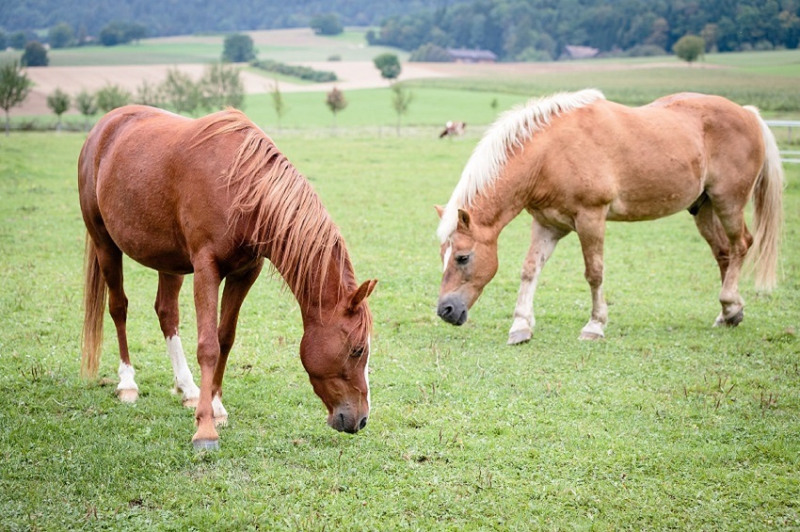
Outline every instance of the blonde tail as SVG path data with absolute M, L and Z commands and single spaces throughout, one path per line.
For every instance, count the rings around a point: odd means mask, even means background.
M 765 147 L 765 159 L 760 175 L 756 182 L 753 195 L 754 208 L 753 229 L 754 242 L 747 256 L 747 261 L 754 271 L 756 289 L 768 293 L 777 285 L 777 269 L 783 223 L 783 213 L 782 198 L 784 183 L 784 173 L 778 146 L 774 136 L 755 107 L 747 106 L 745 108 L 755 113 L 761 126 Z
M 81 341 L 82 354 L 81 363 L 81 375 L 85 378 L 95 378 L 98 371 L 102 345 L 103 333 L 103 321 L 107 296 L 107 286 L 101 272 L 94 243 L 87 233 L 85 247 L 85 278 L 84 301 L 85 316 Z

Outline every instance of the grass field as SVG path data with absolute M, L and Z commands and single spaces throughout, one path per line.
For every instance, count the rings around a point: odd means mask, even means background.
M 0 511 L 0 530 L 637 530 L 800 530 L 800 165 L 787 165 L 784 241 L 780 285 L 771 296 L 757 296 L 749 278 L 741 282 L 747 317 L 736 330 L 710 328 L 718 312 L 718 269 L 687 213 L 653 222 L 607 226 L 605 288 L 611 316 L 605 341 L 586 343 L 576 339 L 592 308 L 576 237 L 565 237 L 543 272 L 536 298 L 537 327 L 530 344 L 506 347 L 530 222 L 522 215 L 500 235 L 500 270 L 460 329 L 446 324 L 434 315 L 441 273 L 434 206 L 446 202 L 481 132 L 497 113 L 536 94 L 593 86 L 634 100 L 703 87 L 776 101 L 797 93 L 798 51 L 710 56 L 705 61 L 730 68 L 634 69 L 410 84 L 415 96 L 398 137 L 388 89 L 351 91 L 335 131 L 321 92 L 284 94 L 289 109 L 279 128 L 267 94 L 248 96 L 245 112 L 268 132 L 315 188 L 345 236 L 359 280 L 380 279 L 370 303 L 375 319 L 370 377 L 373 408 L 367 429 L 352 437 L 325 427 L 325 409 L 313 392 L 297 355 L 302 326 L 296 303 L 277 277 L 262 276 L 245 302 L 224 385 L 230 425 L 220 431 L 222 450 L 210 453 L 192 451 L 193 417 L 169 391 L 172 373 L 153 307 L 158 276 L 127 260 L 125 276 L 129 306 L 129 340 L 141 394 L 137 405 L 123 405 L 114 397 L 118 353 L 110 319 L 106 319 L 105 353 L 97 383 L 78 378 L 84 232 L 76 190 L 76 160 L 85 136 L 80 133 L 20 133 L 0 137 Z M 190 281 L 181 297 L 183 345 L 193 354 L 196 338 Z M 439 141 L 434 137 L 445 120 L 467 120 L 467 137 Z M 199 56 L 212 53 L 197 46 L 179 53 Z M 157 55 L 177 48 L 165 41 Z
M 168 392 L 172 374 L 152 307 L 156 274 L 127 261 L 130 343 L 142 393 L 136 406 L 120 404 L 114 396 L 117 351 L 109 319 L 99 385 L 78 379 L 82 278 L 83 227 L 77 203 L 75 164 L 82 134 L 16 133 L 0 141 L 0 328 L 0 511 L 3 529 L 333 530 L 624 529 L 800 529 L 800 341 L 800 166 L 790 167 L 785 209 L 787 218 L 781 284 L 772 297 L 757 297 L 749 280 L 742 283 L 748 314 L 739 329 L 711 329 L 717 311 L 717 268 L 687 214 L 647 223 L 608 226 L 606 284 L 611 316 L 606 341 L 585 344 L 575 339 L 591 308 L 576 237 L 565 238 L 544 272 L 537 295 L 537 326 L 532 343 L 513 348 L 504 345 L 527 241 L 527 222 L 522 216 L 502 234 L 499 272 L 461 329 L 449 326 L 434 316 L 440 271 L 433 204 L 446 202 L 475 139 L 436 143 L 421 134 L 400 136 L 333 135 L 302 130 L 273 136 L 315 187 L 346 237 L 359 279 L 381 279 L 370 303 L 375 317 L 371 374 L 373 409 L 368 428 L 356 436 L 339 435 L 324 425 L 324 409 L 312 390 L 296 354 L 302 330 L 297 306 L 276 278 L 260 278 L 245 304 L 226 380 L 226 405 L 231 415 L 218 453 L 192 451 L 193 416 Z M 184 344 L 191 350 L 196 339 L 189 282 L 182 297 Z

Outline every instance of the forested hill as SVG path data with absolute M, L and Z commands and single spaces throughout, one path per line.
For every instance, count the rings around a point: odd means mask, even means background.
M 671 50 L 672 45 L 684 35 L 693 34 L 704 38 L 707 50 L 731 51 L 754 49 L 797 48 L 800 37 L 800 0 L 474 0 L 423 12 L 390 17 L 372 39 L 374 43 L 396 46 L 408 50 L 414 50 L 424 45 L 487 49 L 507 60 L 537 60 L 558 58 L 567 45 L 589 46 L 604 52 L 634 50 L 633 55 L 648 55 Z
M 103 27 L 112 22 L 139 23 L 146 28 L 148 36 L 180 35 L 207 32 L 224 32 L 308 26 L 309 19 L 315 15 L 336 13 L 344 25 L 366 26 L 380 24 L 383 19 L 392 15 L 416 12 L 455 2 L 451 0 L 193 0 L 0 0 L 0 30 L 8 32 L 46 29 L 60 23 L 68 23 L 77 33 L 82 29 L 89 35 L 97 35 Z
M 0 0 L 0 33 L 48 29 L 60 23 L 67 23 L 77 35 L 96 35 L 111 22 L 133 23 L 142 27 L 146 36 L 158 36 L 307 26 L 314 15 L 335 14 L 343 25 L 380 27 L 367 35 L 371 43 L 395 46 L 407 50 L 456 47 L 491 50 L 502 60 L 545 60 L 558 58 L 568 45 L 588 46 L 606 52 L 628 51 L 630 55 L 647 55 L 670 51 L 673 44 L 686 33 L 703 36 L 707 50 L 729 51 L 753 49 L 797 48 L 800 37 L 800 0 L 330 0 Z

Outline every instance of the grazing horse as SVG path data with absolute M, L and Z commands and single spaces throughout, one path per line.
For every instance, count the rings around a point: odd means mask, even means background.
M 497 240 L 502 229 L 525 208 L 533 217 L 531 244 L 522 268 L 521 283 L 508 343 L 515 344 L 530 340 L 534 324 L 533 299 L 539 274 L 560 239 L 574 230 L 579 237 L 592 298 L 591 318 L 581 331 L 580 339 L 602 338 L 607 321 L 607 308 L 602 291 L 605 221 L 636 221 L 656 219 L 688 208 L 718 263 L 723 285 L 719 297 L 722 309 L 714 325 L 736 326 L 743 318 L 743 301 L 737 288 L 745 255 L 753 262 L 757 289 L 773 289 L 782 223 L 783 170 L 774 137 L 754 107 L 742 107 L 720 97 L 686 93 L 668 96 L 637 109 L 606 101 L 602 93 L 591 89 L 528 101 L 525 106 L 506 112 L 489 128 L 473 152 L 446 207 L 437 207 L 441 220 L 437 231 L 444 268 L 438 303 L 438 316 L 454 325 L 465 323 L 469 310 L 498 269 Z M 753 236 L 745 226 L 744 209 L 752 195 L 754 203 Z
M 86 253 L 85 317 L 82 344 L 82 373 L 93 378 L 98 370 L 105 299 L 116 329 L 120 354 L 118 396 L 123 401 L 134 402 L 138 395 L 126 339 L 127 300 L 123 288 L 122 254 L 160 273 L 155 308 L 174 370 L 176 391 L 182 392 L 185 406 L 196 406 L 197 431 L 192 440 L 196 449 L 219 447 L 215 423 L 224 423 L 228 416 L 221 402 L 223 377 L 242 303 L 267 258 L 285 281 L 299 303 L 304 329 L 299 353 L 314 390 L 328 409 L 328 424 L 336 430 L 354 433 L 365 426 L 369 412 L 368 365 L 372 317 L 366 301 L 377 281 L 371 280 L 358 285 L 342 236 L 308 182 L 277 148 L 271 139 L 239 111 L 227 110 L 194 120 L 151 107 L 134 105 L 110 111 L 91 131 L 81 151 L 78 167 L 80 205 L 87 231 Z M 199 390 L 188 368 L 178 334 L 178 296 L 185 275 L 192 273 L 198 333 L 197 358 L 201 373 Z M 218 318 L 219 286 L 224 281 Z
M 466 123 L 462 121 L 448 121 L 445 126 L 445 129 L 440 133 L 439 138 L 442 138 L 448 136 L 450 137 L 463 135 L 466 127 Z

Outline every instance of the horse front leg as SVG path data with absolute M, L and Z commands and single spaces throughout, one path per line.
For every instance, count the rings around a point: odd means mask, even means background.
M 222 297 L 220 322 L 218 334 L 220 349 L 220 355 L 214 373 L 212 388 L 212 405 L 215 425 L 223 425 L 227 423 L 228 414 L 222 403 L 222 384 L 228 356 L 233 346 L 240 309 L 247 294 L 260 273 L 264 263 L 262 258 L 256 266 L 242 273 L 229 275 L 226 279 Z
M 155 308 L 165 340 L 168 354 L 173 369 L 174 379 L 174 392 L 182 394 L 182 405 L 188 408 L 193 408 L 197 406 L 199 395 L 199 389 L 194 382 L 192 374 L 188 366 L 178 331 L 179 325 L 179 303 L 178 299 L 183 281 L 183 276 L 163 273 L 159 273 L 159 279 L 158 290 L 155 304 Z
M 592 310 L 590 319 L 581 331 L 579 338 L 583 340 L 592 340 L 604 338 L 604 331 L 608 318 L 608 312 L 602 289 L 603 275 L 603 254 L 605 223 L 605 211 L 581 214 L 576 220 L 576 229 L 581 245 L 585 266 L 585 278 L 590 287 L 592 298 Z
M 217 326 L 217 313 L 219 294 L 220 274 L 212 256 L 199 257 L 194 266 L 194 297 L 196 310 L 198 335 L 197 358 L 200 369 L 200 393 L 195 415 L 197 430 L 192 439 L 193 447 L 198 450 L 213 450 L 219 448 L 219 437 L 215 429 L 212 402 L 213 377 L 220 355 L 220 347 Z
M 532 330 L 535 325 L 535 318 L 533 308 L 533 302 L 539 276 L 545 264 L 553 252 L 558 242 L 567 232 L 543 225 L 534 217 L 532 225 L 531 244 L 522 268 L 521 281 L 514 316 L 507 343 L 513 345 L 529 341 L 532 336 Z

